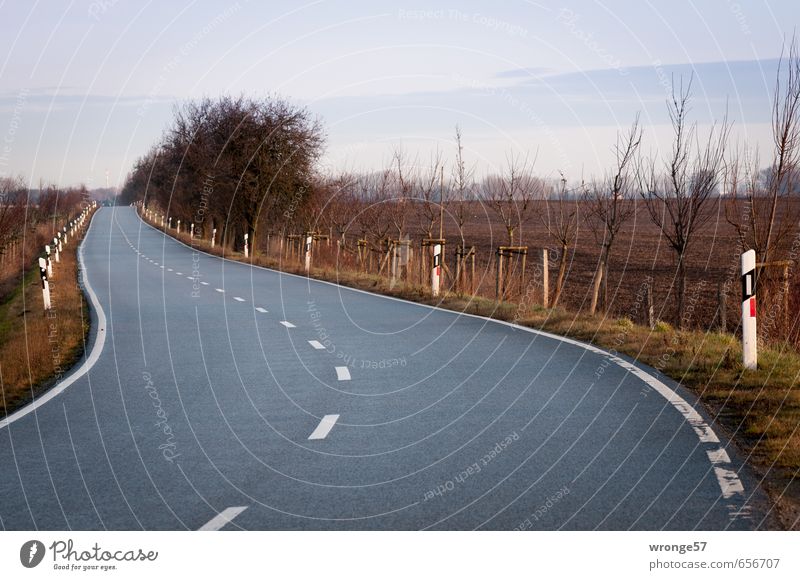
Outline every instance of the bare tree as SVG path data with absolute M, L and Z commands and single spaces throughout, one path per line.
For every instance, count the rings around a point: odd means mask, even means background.
M 344 172 L 329 179 L 326 184 L 326 203 L 323 211 L 329 223 L 336 235 L 338 249 L 347 249 L 347 234 L 353 225 L 355 219 L 358 202 L 357 196 L 355 191 L 358 183 L 358 177 L 352 174 Z
M 508 245 L 513 247 L 516 232 L 525 224 L 531 211 L 536 193 L 540 188 L 540 184 L 531 174 L 532 164 L 527 156 L 514 155 L 510 154 L 507 158 L 506 166 L 502 174 L 486 177 L 481 193 L 482 199 L 500 219 L 506 231 Z
M 394 202 L 392 191 L 394 179 L 391 168 L 377 173 L 365 176 L 360 182 L 359 193 L 364 208 L 361 214 L 360 222 L 364 230 L 365 238 L 369 240 L 372 251 L 380 252 L 384 250 L 383 243 L 387 241 L 389 232 L 393 226 L 393 222 L 389 215 L 391 206 Z
M 601 248 L 599 260 L 593 277 L 590 307 L 590 315 L 596 312 L 602 282 L 604 289 L 604 310 L 608 307 L 607 284 L 611 252 L 616 238 L 623 224 L 633 216 L 636 208 L 634 198 L 635 172 L 639 147 L 641 142 L 642 133 L 638 114 L 633 123 L 626 133 L 617 135 L 617 140 L 614 148 L 615 160 L 613 171 L 600 182 L 594 182 L 584 187 L 582 196 L 586 208 L 585 219 L 593 233 L 596 241 Z
M 473 198 L 475 185 L 474 180 L 475 169 L 473 165 L 468 167 L 464 159 L 462 136 L 460 127 L 456 126 L 455 138 L 456 148 L 455 164 L 452 171 L 452 190 L 448 198 L 448 206 L 452 208 L 448 213 L 453 217 L 458 228 L 460 242 L 463 247 L 465 243 L 464 228 L 469 215 L 468 204 Z
M 22 177 L 0 177 L 0 254 L 4 253 L 7 245 L 18 237 L 24 225 L 24 217 L 27 201 L 27 187 Z
M 576 196 L 567 190 L 567 180 L 562 173 L 558 185 L 545 196 L 546 214 L 540 217 L 549 234 L 559 245 L 560 250 L 559 261 L 559 266 L 554 295 L 550 306 L 555 307 L 558 303 L 562 293 L 566 271 L 569 249 L 573 244 L 577 235 L 578 215 L 578 201 Z
M 758 154 L 745 151 L 734 156 L 730 164 L 728 186 L 729 200 L 725 206 L 726 220 L 736 229 L 741 247 L 755 249 L 759 263 L 774 260 L 776 252 L 796 225 L 800 216 L 800 207 L 791 202 L 797 193 L 798 180 L 800 176 L 800 57 L 795 37 L 789 45 L 787 58 L 780 58 L 774 87 L 772 114 L 773 152 L 770 166 L 762 171 Z M 785 70 L 786 80 L 781 82 Z
M 653 161 L 641 173 L 640 191 L 652 221 L 657 225 L 675 253 L 677 261 L 677 325 L 681 327 L 685 301 L 686 267 L 685 261 L 687 252 L 697 232 L 713 215 L 707 208 L 719 186 L 724 166 L 724 159 L 729 129 L 726 116 L 720 124 L 713 124 L 705 142 L 701 144 L 696 133 L 696 125 L 687 122 L 692 83 L 691 78 L 684 89 L 682 79 L 677 91 L 673 83 L 672 99 L 668 101 L 670 117 L 674 135 L 671 154 L 665 163 L 665 174 L 657 172 Z
M 441 207 L 445 197 L 441 182 L 441 175 L 443 164 L 441 153 L 437 150 L 432 157 L 426 170 L 417 177 L 416 181 L 414 205 L 427 238 L 434 238 L 434 229 L 441 216 Z

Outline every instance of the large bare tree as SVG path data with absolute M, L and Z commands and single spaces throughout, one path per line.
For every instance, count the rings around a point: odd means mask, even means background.
M 541 216 L 542 222 L 546 228 L 550 237 L 554 239 L 559 246 L 559 266 L 554 295 L 550 306 L 555 307 L 559 302 L 563 289 L 570 247 L 574 244 L 577 235 L 578 219 L 578 197 L 567 189 L 567 179 L 562 173 L 558 184 L 545 193 L 545 214 Z
M 442 211 L 442 204 L 446 202 L 446 197 L 441 179 L 443 164 L 441 152 L 437 150 L 432 156 L 427 167 L 416 176 L 416 183 L 413 202 L 423 231 L 427 238 L 438 237 L 438 231 L 435 232 L 436 226 L 439 222 Z
M 773 143 L 772 158 L 768 167 L 762 169 L 758 154 L 745 150 L 734 156 L 729 168 L 728 201 L 725 206 L 725 218 L 736 230 L 742 249 L 754 249 L 759 263 L 773 261 L 777 252 L 790 233 L 796 229 L 800 215 L 800 206 L 792 201 L 797 195 L 800 176 L 800 58 L 796 39 L 792 38 L 786 57 L 782 55 L 777 69 L 772 106 L 772 127 Z
M 638 114 L 626 133 L 618 133 L 614 149 L 615 163 L 612 171 L 600 181 L 596 181 L 584 186 L 582 196 L 585 207 L 584 217 L 601 249 L 599 258 L 592 282 L 590 308 L 591 315 L 596 312 L 602 282 L 605 310 L 608 306 L 607 283 L 613 245 L 622 226 L 635 214 L 635 179 L 638 153 L 642 136 Z
M 468 166 L 464 157 L 464 149 L 460 127 L 456 125 L 455 134 L 455 140 L 456 150 L 455 163 L 451 173 L 451 186 L 447 201 L 448 213 L 455 222 L 458 229 L 459 241 L 461 245 L 465 245 L 464 229 L 469 215 L 469 203 L 474 200 L 475 186 L 475 165 Z
M 665 161 L 663 171 L 657 169 L 655 161 L 651 160 L 640 172 L 640 191 L 652 221 L 659 228 L 675 254 L 677 263 L 676 284 L 677 326 L 682 327 L 686 289 L 686 255 L 698 232 L 713 215 L 708 206 L 715 201 L 723 173 L 725 152 L 729 131 L 727 116 L 718 124 L 713 124 L 705 141 L 701 142 L 697 134 L 696 125 L 689 122 L 688 118 L 692 81 L 691 77 L 685 87 L 682 80 L 677 87 L 673 82 L 673 93 L 668 105 L 673 134 L 671 154 Z

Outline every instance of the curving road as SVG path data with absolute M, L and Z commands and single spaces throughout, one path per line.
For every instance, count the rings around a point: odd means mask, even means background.
M 752 529 L 767 525 L 767 501 L 754 478 L 719 433 L 713 431 L 688 394 L 646 368 L 580 343 L 472 316 L 467 316 L 236 263 L 195 252 L 140 221 L 132 208 L 103 208 L 96 213 L 81 249 L 86 287 L 94 306 L 90 348 L 83 366 L 33 405 L 0 422 L 0 527 L 4 529 Z

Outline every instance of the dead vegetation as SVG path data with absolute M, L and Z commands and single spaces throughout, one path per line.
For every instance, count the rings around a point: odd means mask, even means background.
M 46 313 L 43 309 L 41 283 L 38 269 L 32 262 L 23 272 L 21 281 L 0 306 L 0 417 L 7 415 L 59 380 L 81 356 L 89 329 L 88 312 L 81 288 L 78 283 L 77 240 L 73 238 L 63 249 L 60 262 L 54 266 L 54 277 L 50 279 L 52 309 Z

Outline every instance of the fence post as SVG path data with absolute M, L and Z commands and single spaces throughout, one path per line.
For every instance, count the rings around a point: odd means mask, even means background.
M 549 268 L 548 251 L 545 247 L 542 251 L 542 278 L 543 296 L 542 303 L 544 309 L 548 308 L 549 302 Z
M 307 234 L 305 238 L 305 245 L 304 266 L 305 272 L 309 273 L 311 265 L 311 256 L 313 240 L 313 235 L 309 235 Z
M 503 276 L 503 253 L 499 248 L 496 254 L 497 263 L 496 274 L 496 299 L 498 302 L 501 301 L 504 288 L 502 280 Z

